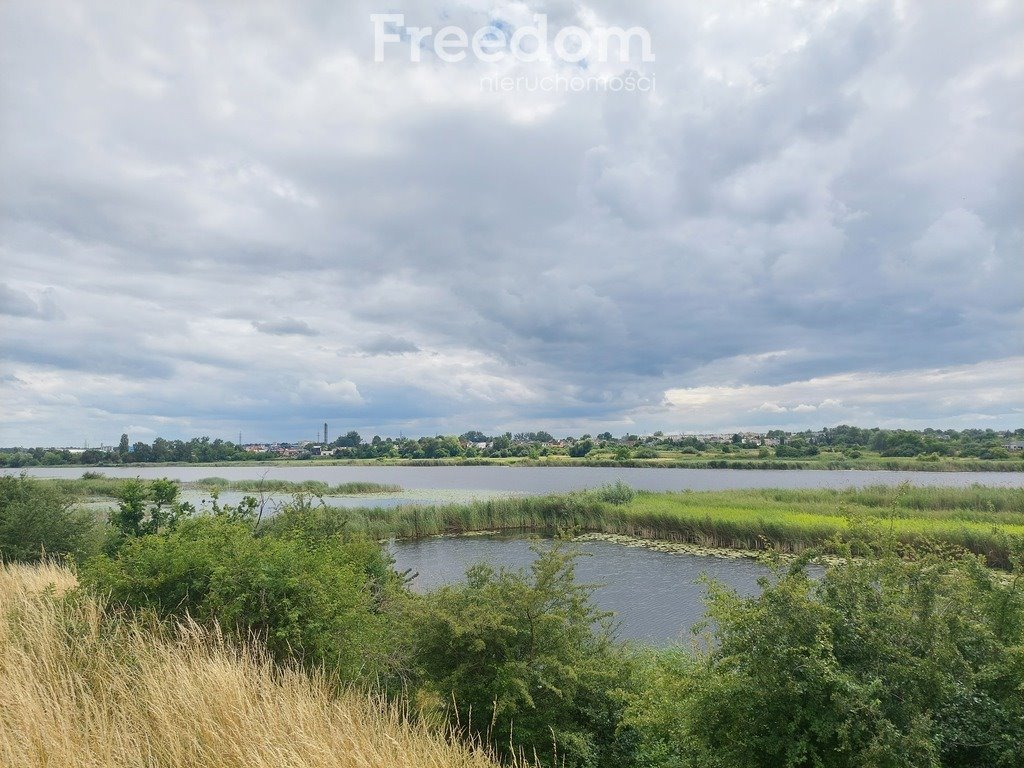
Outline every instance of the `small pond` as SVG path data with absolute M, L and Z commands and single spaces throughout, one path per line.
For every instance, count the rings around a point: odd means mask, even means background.
M 757 578 L 768 573 L 767 568 L 754 560 L 661 552 L 604 541 L 586 541 L 576 544 L 586 554 L 577 562 L 577 581 L 603 585 L 594 593 L 595 602 L 601 609 L 614 612 L 619 625 L 618 637 L 663 645 L 679 640 L 688 642 L 691 627 L 703 619 L 706 588 L 698 581 L 703 573 L 726 583 L 745 595 L 758 594 Z M 528 568 L 535 556 L 530 546 L 538 540 L 489 536 L 465 536 L 391 542 L 389 547 L 396 561 L 396 569 L 418 574 L 411 584 L 413 589 L 423 591 L 463 580 L 467 567 L 482 561 L 495 567 Z

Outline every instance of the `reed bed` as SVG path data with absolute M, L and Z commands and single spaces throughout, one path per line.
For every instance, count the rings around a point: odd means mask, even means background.
M 76 585 L 73 572 L 51 564 L 33 566 L 0 564 L 0 765 L 21 767 L 102 768 L 183 768 L 190 766 L 229 768 L 379 768 L 496 768 L 482 751 L 464 745 L 443 731 L 410 721 L 399 709 L 373 695 L 337 689 L 324 675 L 275 666 L 256 647 L 234 648 L 215 635 L 188 624 L 168 630 L 110 618 L 96 599 L 78 594 L 61 597 Z
M 42 481 L 51 484 L 70 497 L 114 497 L 124 482 L 124 478 L 109 477 L 103 476 L 98 473 L 85 473 L 89 476 L 78 478 L 49 478 Z
M 774 502 L 789 504 L 812 504 L 817 506 L 836 508 L 841 504 L 877 509 L 904 511 L 936 510 L 944 512 L 961 512 L 969 510 L 981 512 L 1011 512 L 1024 515 L 1024 489 L 994 487 L 975 484 L 965 487 L 912 486 L 908 484 L 897 487 L 878 485 L 847 489 L 762 489 L 735 491 L 693 493 L 680 495 L 700 495 L 706 499 L 761 505 Z
M 946 544 L 984 555 L 992 566 L 1007 567 L 1014 542 L 1024 541 L 1024 489 L 973 486 L 968 488 L 894 488 L 882 486 L 847 490 L 816 489 L 662 493 L 633 492 L 614 503 L 607 490 L 538 497 L 499 498 L 454 505 L 416 505 L 391 509 L 319 510 L 318 527 L 361 531 L 376 538 L 412 538 L 479 531 L 560 533 L 601 532 L 746 550 L 772 548 L 795 553 L 822 544 L 838 534 L 871 531 L 909 545 Z M 286 514 L 270 524 L 286 526 L 292 523 Z
M 393 484 L 384 484 L 365 481 L 355 481 L 331 485 L 320 481 L 292 481 L 267 479 L 255 480 L 229 480 L 218 477 L 207 477 L 194 482 L 195 486 L 213 490 L 223 490 L 245 492 L 306 493 L 326 496 L 384 494 L 397 493 L 403 490 L 402 486 Z
M 219 477 L 206 477 L 183 485 L 210 490 L 255 493 L 304 493 L 327 496 L 387 494 L 400 493 L 403 489 L 401 485 L 359 481 L 333 484 L 317 481 L 291 481 L 271 479 L 255 480 L 230 480 Z M 115 498 L 125 482 L 125 478 L 93 476 L 78 478 L 54 478 L 41 481 L 54 486 L 71 499 L 104 498 Z
M 605 517 L 603 531 L 647 538 L 656 538 L 697 543 L 707 546 L 747 549 L 775 548 L 783 551 L 796 552 L 822 544 L 836 535 L 868 532 L 893 538 L 900 543 L 918 546 L 932 544 L 950 545 L 985 555 L 991 565 L 1003 567 L 1008 565 L 1013 539 L 1024 540 L 1024 525 L 989 521 L 979 522 L 954 518 L 866 515 L 860 510 L 825 511 L 820 513 L 787 508 L 757 509 L 716 506 L 701 507 L 673 504 L 660 499 L 660 503 L 628 508 Z

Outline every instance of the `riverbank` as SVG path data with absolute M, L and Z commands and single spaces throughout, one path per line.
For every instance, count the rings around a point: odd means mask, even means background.
M 484 458 L 354 460 L 323 459 L 295 460 L 272 463 L 277 464 L 356 466 L 471 466 L 641 468 L 658 469 L 805 470 L 915 471 L 928 472 L 1024 472 L 1024 460 L 988 460 L 968 458 L 950 458 L 938 459 L 933 456 L 914 458 L 883 457 L 878 455 L 856 458 L 846 458 L 839 454 L 824 453 L 818 457 L 803 459 L 759 459 L 755 451 L 746 457 L 724 454 L 695 455 L 675 454 L 657 458 L 617 460 L 611 456 L 575 458 L 563 456 L 544 457 Z
M 320 496 L 372 496 L 401 493 L 404 489 L 400 485 L 360 481 L 354 481 L 334 484 L 313 480 L 292 481 L 266 478 L 254 480 L 233 480 L 212 476 L 178 483 L 182 490 L 198 490 L 210 492 L 231 492 L 255 494 L 289 494 L 302 493 Z M 45 480 L 67 494 L 76 497 L 103 498 L 115 499 L 126 478 L 106 476 L 98 472 L 85 472 L 81 478 L 53 478 Z
M 933 455 L 912 458 L 890 457 L 869 454 L 858 458 L 849 458 L 839 453 L 823 453 L 818 456 L 798 459 L 759 458 L 756 452 L 738 451 L 732 454 L 671 454 L 657 458 L 616 460 L 612 455 L 577 458 L 560 455 L 545 457 L 402 459 L 348 459 L 326 458 L 238 461 L 214 463 L 198 462 L 134 462 L 126 464 L 61 464 L 52 466 L 61 468 L 99 471 L 115 468 L 206 467 L 385 467 L 473 467 L 477 466 L 566 468 L 571 467 L 671 469 L 908 471 L 923 472 L 1024 472 L 1024 457 L 1016 459 L 939 458 Z M 6 467 L 7 471 L 28 470 L 47 467 L 41 465 L 20 467 Z

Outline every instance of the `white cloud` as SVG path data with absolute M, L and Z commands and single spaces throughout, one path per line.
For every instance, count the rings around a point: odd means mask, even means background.
M 885 426 L 913 426 L 935 423 L 964 427 L 980 419 L 1012 421 L 1024 413 L 1024 395 L 1020 383 L 1024 370 L 1024 357 L 949 368 L 908 370 L 885 373 L 867 371 L 826 376 L 774 385 L 710 386 L 670 389 L 665 392 L 664 417 L 673 424 L 703 428 L 726 424 L 733 428 L 752 428 L 772 424 L 801 428 L 849 423 Z
M 296 402 L 301 402 L 311 398 L 326 404 L 347 404 L 362 403 L 362 398 L 357 387 L 353 382 L 345 380 L 336 381 L 316 380 L 316 381 L 301 381 L 291 399 Z

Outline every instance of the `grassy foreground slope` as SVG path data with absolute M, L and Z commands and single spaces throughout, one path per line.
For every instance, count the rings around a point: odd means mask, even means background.
M 330 767 L 335 768 L 495 768 L 485 756 L 421 725 L 409 724 L 395 708 L 364 694 L 337 692 L 323 677 L 278 668 L 253 649 L 234 649 L 193 625 L 159 637 L 152 628 L 106 619 L 98 601 L 81 596 L 59 597 L 76 585 L 73 571 L 56 565 L 4 565 L 0 565 L 0 765 L 89 768 L 216 766 L 244 768 Z

